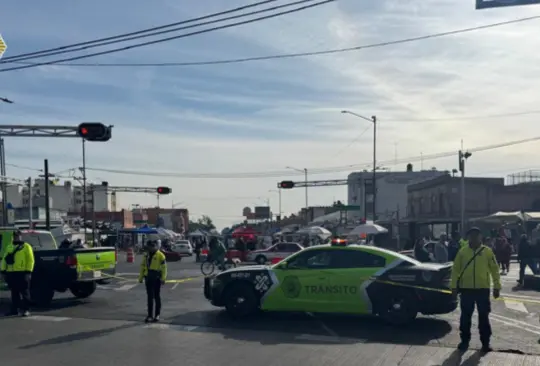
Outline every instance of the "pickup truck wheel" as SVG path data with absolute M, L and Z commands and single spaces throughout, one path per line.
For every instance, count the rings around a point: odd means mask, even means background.
M 263 265 L 267 262 L 267 258 L 263 255 L 258 255 L 260 256 L 257 256 L 255 260 L 257 264 L 262 265 Z
M 54 296 L 54 290 L 45 284 L 41 283 L 43 284 L 38 284 L 31 286 L 30 293 L 31 302 L 35 304 L 37 307 L 46 308 L 50 307 L 52 301 Z
M 377 309 L 378 315 L 386 322 L 395 326 L 403 326 L 409 324 L 417 317 L 418 311 L 416 305 L 417 301 L 414 296 L 410 291 L 401 290 L 399 291 L 395 291 L 385 294 L 383 298 L 379 299 Z
M 253 315 L 258 311 L 259 305 L 257 297 L 254 290 L 250 285 L 243 283 L 238 283 L 236 284 L 231 284 L 224 294 L 224 302 L 227 312 L 234 318 L 247 318 L 252 315 Z
M 96 290 L 97 286 L 96 282 L 80 282 L 73 284 L 70 288 L 71 293 L 77 298 L 82 299 L 90 297 Z

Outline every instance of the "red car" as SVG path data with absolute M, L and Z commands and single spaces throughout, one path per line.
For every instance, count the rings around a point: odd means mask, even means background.
M 246 258 L 248 262 L 255 262 L 262 265 L 275 259 L 282 259 L 286 258 L 295 253 L 303 249 L 301 245 L 297 243 L 278 243 L 266 249 L 256 250 L 249 252 Z

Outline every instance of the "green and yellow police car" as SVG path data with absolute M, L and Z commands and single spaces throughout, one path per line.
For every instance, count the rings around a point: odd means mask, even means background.
M 294 254 L 274 266 L 247 266 L 228 270 L 204 279 L 204 295 L 214 306 L 225 307 L 228 313 L 237 318 L 246 317 L 254 314 L 258 311 L 281 311 L 323 313 L 336 313 L 366 315 L 378 315 L 391 324 L 402 325 L 412 322 L 420 312 L 426 315 L 450 313 L 456 309 L 457 303 L 450 293 L 451 264 L 426 264 L 396 252 L 372 246 L 332 244 L 310 247 Z

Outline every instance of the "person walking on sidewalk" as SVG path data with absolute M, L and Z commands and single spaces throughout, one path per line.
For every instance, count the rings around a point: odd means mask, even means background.
M 490 340 L 492 333 L 489 317 L 491 310 L 490 294 L 491 282 L 493 282 L 493 298 L 499 298 L 501 286 L 498 263 L 492 250 L 486 246 L 482 245 L 481 231 L 477 228 L 471 228 L 467 233 L 468 245 L 460 249 L 453 264 L 451 282 L 452 295 L 456 297 L 460 294 L 460 307 L 461 311 L 460 322 L 460 333 L 461 341 L 457 349 L 464 351 L 468 349 L 471 337 L 472 316 L 476 305 L 478 313 L 478 326 L 483 353 L 491 351 Z
M 167 267 L 165 255 L 159 250 L 160 244 L 158 240 L 149 240 L 146 245 L 147 250 L 143 258 L 141 265 L 139 279 L 139 283 L 145 282 L 147 297 L 147 316 L 144 322 L 157 322 L 160 320 L 161 304 L 161 297 L 160 293 L 162 284 L 164 286 L 167 276 Z
M 536 264 L 533 258 L 532 247 L 530 243 L 526 234 L 523 234 L 520 239 L 518 246 L 518 256 L 517 258 L 519 262 L 520 267 L 519 274 L 519 278 L 517 281 L 519 286 L 523 286 L 524 282 L 525 271 L 527 266 L 532 270 L 533 274 L 537 275 L 537 269 Z

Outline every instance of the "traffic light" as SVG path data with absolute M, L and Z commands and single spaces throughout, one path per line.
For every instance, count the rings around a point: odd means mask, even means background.
M 171 193 L 172 192 L 171 188 L 167 187 L 158 187 L 157 189 L 157 193 L 161 195 L 166 195 Z
M 95 122 L 89 122 L 87 123 L 81 123 L 78 127 L 78 135 L 82 138 L 87 141 L 100 141 L 102 142 L 110 140 L 111 136 L 111 128 L 101 123 Z
M 295 187 L 295 183 L 292 181 L 283 181 L 279 183 L 278 184 L 278 188 L 285 189 L 291 189 Z

